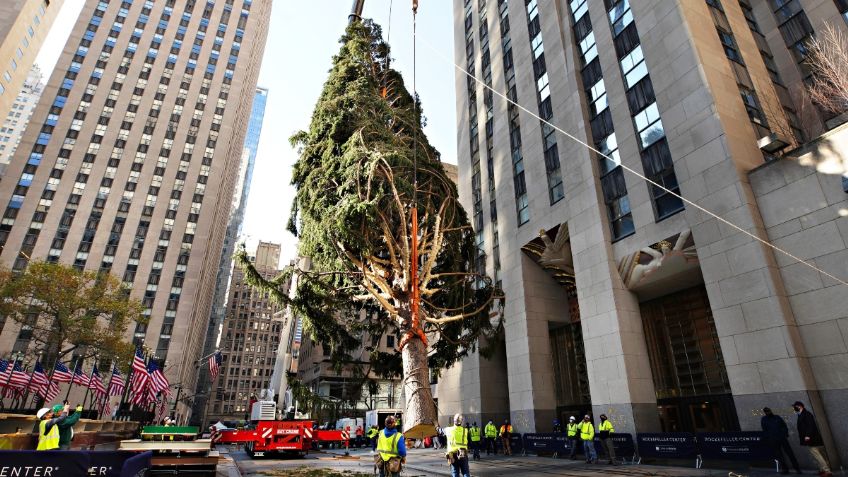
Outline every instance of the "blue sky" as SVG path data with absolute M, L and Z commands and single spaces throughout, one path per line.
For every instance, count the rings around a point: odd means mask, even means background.
M 331 65 L 332 56 L 339 51 L 338 41 L 345 28 L 352 0 L 275 0 L 259 84 L 269 89 L 268 102 L 243 230 L 250 250 L 258 240 L 282 243 L 281 265 L 296 257 L 296 239 L 284 229 L 294 192 L 290 186 L 291 168 L 297 156 L 288 143 L 289 136 L 296 131 L 308 127 L 312 111 Z M 420 1 L 418 16 L 417 87 L 428 122 L 426 132 L 431 142 L 441 153 L 445 162 L 456 163 L 454 68 L 444 58 L 453 58 L 452 0 Z M 403 73 L 408 87 L 412 86 L 412 23 L 411 0 L 366 0 L 363 16 L 373 18 L 383 26 L 384 37 L 390 35 L 394 67 Z M 37 61 L 48 76 L 59 55 L 73 24 L 59 21 L 54 26 Z M 66 0 L 59 18 L 75 18 L 85 0 Z M 390 4 L 392 10 L 389 24 Z

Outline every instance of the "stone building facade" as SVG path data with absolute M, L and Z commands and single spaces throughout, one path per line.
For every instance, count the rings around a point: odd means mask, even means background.
M 32 259 L 71 264 L 77 268 L 107 272 L 122 278 L 134 296 L 142 301 L 149 322 L 128 330 L 128 338 L 146 347 L 159 361 L 171 384 L 195 390 L 219 263 L 269 24 L 272 0 L 228 0 L 212 2 L 87 0 L 0 186 L 3 217 L 0 221 L 0 263 L 19 271 Z M 7 320 L 0 333 L 0 354 L 30 348 L 28 331 Z M 190 403 L 182 400 L 174 405 L 176 417 L 183 423 L 190 415 Z
M 485 420 L 511 418 L 518 432 L 550 431 L 553 418 L 605 413 L 622 432 L 759 430 L 759 409 L 766 405 L 787 416 L 795 399 L 809 403 L 828 434 L 832 456 L 848 457 L 845 422 L 833 416 L 848 396 L 843 376 L 848 362 L 845 337 L 833 333 L 825 352 L 815 342 L 825 326 L 833 330 L 846 315 L 835 302 L 819 304 L 827 296 L 836 301 L 846 286 L 820 277 L 803 282 L 807 299 L 794 295 L 798 276 L 788 271 L 805 267 L 753 238 L 748 233 L 793 252 L 801 239 L 778 239 L 774 228 L 789 236 L 807 213 L 834 231 L 846 225 L 838 200 L 846 200 L 837 174 L 819 182 L 829 200 L 787 219 L 774 212 L 806 193 L 791 171 L 780 191 L 769 194 L 755 180 L 798 163 L 791 159 L 808 148 L 844 151 L 848 144 L 832 127 L 837 122 L 796 93 L 807 76 L 804 43 L 827 23 L 847 32 L 843 3 L 826 0 L 757 1 L 609 0 L 455 0 L 455 58 L 476 80 L 457 72 L 459 193 L 476 230 L 481 264 L 506 292 L 504 348 L 489 361 L 474 355 L 447 371 L 435 386 L 443 419 L 460 410 Z M 846 243 L 833 233 L 806 244 L 807 258 L 843 251 Z M 832 257 L 831 272 L 845 281 L 848 262 L 842 255 Z M 824 132 L 831 140 L 809 142 Z
M 22 88 L 12 104 L 6 117 L 0 126 L 0 179 L 14 154 L 42 93 L 45 85 L 41 71 L 38 65 L 33 65 L 23 84 Z
M 272 387 L 271 378 L 285 322 L 280 307 L 269 298 L 268 293 L 257 290 L 245 281 L 244 271 L 234 266 L 227 297 L 225 315 L 217 338 L 218 348 L 222 354 L 221 372 L 212 386 L 204 425 L 221 421 L 231 422 L 245 420 L 250 413 L 249 402 L 252 396 L 259 398 L 263 391 Z M 260 241 L 254 254 L 250 257 L 258 272 L 267 279 L 276 277 L 279 273 L 280 245 Z

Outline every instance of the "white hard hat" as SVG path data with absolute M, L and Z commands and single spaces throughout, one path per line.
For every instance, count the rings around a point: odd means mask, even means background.
M 50 412 L 50 409 L 48 408 L 43 408 L 38 411 L 37 411 L 36 415 L 39 420 L 43 418 L 43 416 L 49 412 Z

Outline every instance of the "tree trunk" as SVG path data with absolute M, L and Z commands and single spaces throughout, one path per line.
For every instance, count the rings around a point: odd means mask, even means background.
M 419 338 L 411 338 L 402 351 L 403 373 L 403 385 L 405 401 L 405 409 L 402 418 L 404 434 L 407 438 L 421 439 L 428 436 L 436 435 L 435 428 L 438 417 L 429 382 L 429 371 L 427 359 L 427 347 Z

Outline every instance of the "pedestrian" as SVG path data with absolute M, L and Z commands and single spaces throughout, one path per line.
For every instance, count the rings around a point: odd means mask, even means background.
M 454 425 L 446 429 L 445 432 L 447 439 L 447 451 L 445 455 L 449 463 L 451 471 L 451 477 L 469 477 L 468 451 L 469 431 L 467 427 L 463 427 L 463 416 L 457 412 L 453 418 Z
M 369 438 L 372 450 L 372 455 L 376 451 L 378 434 L 379 432 L 376 425 L 372 425 L 368 433 L 368 438 Z
M 601 441 L 603 447 L 608 458 L 608 465 L 617 465 L 615 462 L 615 457 L 614 442 L 611 435 L 615 430 L 605 414 L 600 414 L 600 423 L 598 429 L 598 435 Z
M 59 442 L 60 436 L 57 424 L 62 422 L 68 417 L 65 415 L 56 415 L 52 408 L 42 408 L 35 414 L 39 420 L 39 429 L 37 450 L 55 450 L 59 448 Z
M 508 418 L 501 427 L 500 430 L 500 435 L 502 442 L 504 450 L 504 455 L 511 455 L 511 445 L 510 438 L 513 431 L 513 426 L 510 424 Z
M 443 432 L 441 427 L 437 425 L 436 428 L 436 434 L 433 439 L 433 447 L 434 449 L 438 449 L 442 448 L 441 437 Z
M 558 433 L 556 434 L 562 433 L 562 427 L 559 420 L 555 418 L 553 421 L 553 433 Z
M 575 416 L 570 416 L 569 421 L 567 425 L 566 431 L 568 443 L 570 448 L 570 452 L 569 459 L 576 460 L 577 444 L 577 433 L 579 429 L 579 426 L 576 422 Z
M 819 466 L 819 475 L 823 477 L 832 477 L 822 437 L 813 414 L 807 410 L 802 402 L 796 401 L 793 405 L 794 411 L 798 415 L 797 422 L 797 429 L 800 440 L 800 445 L 808 448 L 810 453 Z
M 73 426 L 79 421 L 83 407 L 82 405 L 77 405 L 73 414 L 69 414 L 70 405 L 66 404 L 64 406 L 56 405 L 53 407 L 54 413 L 61 412 L 63 416 L 67 416 L 65 420 L 57 424 L 59 431 L 59 450 L 70 450 L 71 442 L 74 436 Z
M 400 477 L 400 473 L 406 460 L 406 450 L 405 439 L 402 433 L 396 429 L 396 419 L 392 415 L 385 418 L 385 428 L 378 433 L 377 444 L 377 448 L 378 456 L 375 456 L 375 462 L 379 468 L 379 477 Z
M 357 426 L 355 433 L 356 437 L 355 442 L 355 444 L 357 448 L 361 448 L 363 445 L 363 441 L 364 435 L 362 426 Z
M 473 460 L 479 460 L 480 458 L 481 435 L 481 431 L 479 427 L 475 421 L 470 428 L 471 450 L 472 448 L 473 456 Z
M 597 455 L 594 442 L 595 429 L 589 415 L 585 415 L 583 421 L 580 426 L 580 437 L 583 444 L 584 452 L 586 459 L 586 463 L 592 463 L 597 462 Z
M 764 415 L 761 419 L 761 427 L 763 431 L 764 440 L 769 446 L 775 458 L 778 462 L 783 474 L 789 474 L 789 470 L 783 458 L 783 453 L 786 453 L 795 470 L 798 474 L 802 473 L 795 455 L 788 441 L 788 427 L 782 417 L 774 415 L 770 408 L 764 406 L 763 411 Z
M 498 431 L 492 420 L 489 420 L 484 429 L 484 434 L 486 441 L 486 454 L 488 455 L 492 454 L 497 455 L 495 443 L 497 436 Z

